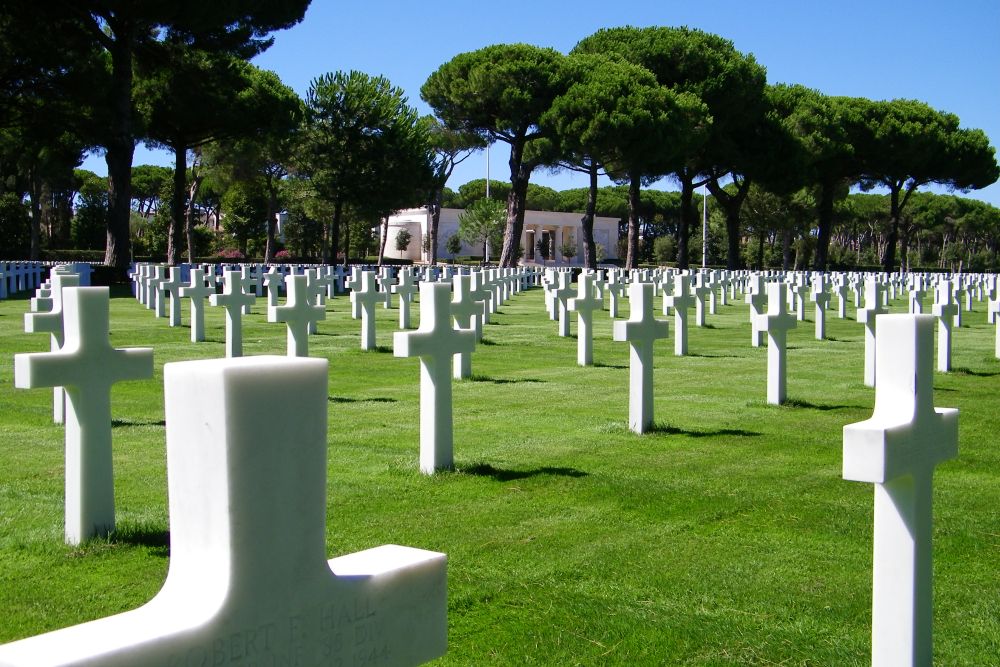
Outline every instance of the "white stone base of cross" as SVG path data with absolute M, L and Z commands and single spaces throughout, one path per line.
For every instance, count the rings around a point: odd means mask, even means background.
M 417 665 L 445 654 L 447 641 L 446 555 L 391 544 L 326 561 L 327 360 L 261 357 L 170 363 L 164 368 L 171 554 L 166 585 L 152 601 L 137 610 L 0 646 L 0 664 L 14 666 L 101 665 L 105 667 L 231 665 Z

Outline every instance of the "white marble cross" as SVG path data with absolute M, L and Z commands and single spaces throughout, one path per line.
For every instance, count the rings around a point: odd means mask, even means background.
M 848 286 L 844 274 L 836 274 L 833 280 L 833 290 L 838 299 L 838 319 L 846 319 L 846 307 L 848 299 Z
M 578 287 L 577 296 L 568 300 L 567 305 L 568 311 L 577 313 L 578 329 L 577 335 L 578 349 L 578 365 L 583 366 L 593 365 L 593 316 L 594 312 L 602 309 L 603 300 L 596 296 L 596 289 L 594 285 L 594 276 L 590 274 L 581 274 L 578 279 Z
M 204 321 L 205 307 L 205 302 L 211 295 L 215 294 L 215 290 L 206 284 L 204 270 L 200 268 L 191 268 L 188 285 L 180 288 L 178 297 L 190 299 L 191 342 L 200 342 L 205 340 L 205 325 Z
M 789 287 L 789 292 L 792 298 L 797 321 L 805 321 L 805 304 L 808 287 L 802 279 L 801 274 L 798 274 L 793 282 Z
M 470 292 L 474 300 L 482 303 L 483 313 L 480 323 L 484 326 L 490 322 L 491 305 L 493 298 L 492 290 L 489 288 L 484 271 L 473 271 L 470 277 Z M 482 335 L 482 328 L 480 331 L 480 339 Z
M 376 331 L 375 304 L 384 300 L 384 296 L 378 291 L 376 283 L 376 274 L 371 271 L 360 271 L 358 281 L 352 289 L 350 299 L 353 307 L 357 307 L 361 320 L 361 350 L 372 350 L 376 348 Z
M 412 270 L 402 269 L 399 273 L 396 284 L 391 286 L 392 293 L 397 294 L 399 301 L 399 328 L 405 330 L 410 328 L 410 309 L 413 298 L 417 292 L 417 286 L 414 280 Z
M 913 276 L 911 279 L 911 285 L 908 297 L 909 309 L 909 313 L 914 314 L 921 314 L 924 310 L 924 299 L 927 291 L 924 287 L 924 282 L 922 276 Z
M 576 292 L 571 285 L 572 274 L 568 271 L 557 273 L 558 286 L 552 292 L 553 299 L 556 301 L 559 322 L 558 333 L 559 337 L 568 337 L 570 334 L 570 325 L 568 311 L 568 300 L 574 296 Z
M 756 273 L 751 276 L 747 290 L 744 296 L 744 300 L 750 307 L 750 313 L 752 340 L 752 347 L 760 347 L 764 341 L 765 331 L 759 328 L 760 316 L 764 314 L 767 301 L 766 285 L 764 277 L 760 273 Z
M 361 276 L 363 269 L 357 266 L 352 266 L 350 272 L 350 277 L 346 282 L 346 287 L 352 291 L 354 291 L 361 288 L 362 280 Z M 361 302 L 357 301 L 351 297 L 351 315 L 352 319 L 359 319 L 361 316 Z
M 224 285 L 222 294 L 211 294 L 209 297 L 211 306 L 223 306 L 226 312 L 226 357 L 242 357 L 242 315 L 255 301 L 255 295 L 246 293 L 244 289 L 245 283 L 242 279 L 239 272 L 227 269 L 224 273 Z
M 756 316 L 757 328 L 767 333 L 768 339 L 767 402 L 771 404 L 783 404 L 786 398 L 786 351 L 788 330 L 796 328 L 797 324 L 795 317 L 786 311 L 786 285 L 781 282 L 767 284 L 768 309 L 766 313 Z
M 453 327 L 453 316 L 451 310 L 451 284 L 424 282 L 420 286 L 420 327 L 415 331 L 395 332 L 393 337 L 394 357 L 418 357 L 420 361 L 420 471 L 426 474 L 453 467 L 453 427 L 451 366 L 454 355 L 474 351 L 476 334 L 470 330 L 458 330 Z
M 287 355 L 295 357 L 308 357 L 309 323 L 326 319 L 326 312 L 323 306 L 313 304 L 313 293 L 307 275 L 290 275 L 285 277 L 286 289 L 286 300 L 284 305 L 268 307 L 267 318 L 269 322 L 285 322 L 287 330 Z
M 326 561 L 327 497 L 327 360 L 260 357 L 169 363 L 164 368 L 170 531 L 170 562 L 166 583 L 153 600 L 136 610 L 0 646 L 0 664 L 20 667 L 101 665 L 106 667 L 228 665 L 416 665 L 443 655 L 447 647 L 446 554 L 388 544 Z
M 93 536 L 110 532 L 114 527 L 114 492 L 111 441 L 111 386 L 117 382 L 153 377 L 153 352 L 150 348 L 113 349 L 109 339 L 109 290 L 105 287 L 68 287 L 62 291 L 64 343 L 58 352 L 14 355 L 15 386 L 19 388 L 64 387 L 68 398 L 65 420 L 65 538 L 67 543 L 76 544 Z
M 458 274 L 452 277 L 453 291 L 453 298 L 451 308 L 455 328 L 474 331 L 476 341 L 482 340 L 482 326 L 481 321 L 483 310 L 482 302 L 474 300 L 470 287 L 470 276 Z M 471 378 L 471 352 L 464 352 L 455 356 L 454 363 L 453 377 L 457 379 Z
M 381 268 L 378 277 L 378 284 L 384 298 L 384 308 L 389 310 L 392 306 L 392 295 L 391 288 L 394 278 L 394 270 L 389 265 Z
M 685 356 L 688 352 L 688 311 L 695 303 L 695 298 L 690 294 L 689 275 L 675 274 L 673 278 L 673 293 L 668 295 L 664 290 L 663 304 L 664 310 L 671 307 L 674 311 L 674 356 Z
M 956 276 L 950 283 L 954 302 L 957 308 L 954 317 L 954 327 L 961 328 L 963 319 L 961 303 L 963 298 L 967 293 L 963 286 L 961 276 Z
M 620 274 L 617 271 L 613 272 L 609 272 L 605 288 L 608 296 L 608 300 L 609 316 L 614 319 L 619 317 L 619 303 L 625 293 L 627 286 L 620 278 Z
M 267 291 L 268 302 L 267 304 L 268 308 L 279 306 L 280 300 L 280 291 L 285 282 L 285 276 L 278 267 L 272 266 L 264 276 L 264 281 Z
M 648 431 L 653 422 L 654 393 L 653 374 L 653 349 L 655 340 L 668 337 L 668 322 L 661 320 L 656 320 L 654 316 L 654 303 L 653 284 L 634 281 L 629 285 L 630 318 L 613 322 L 613 340 L 621 342 L 629 342 L 630 350 L 629 425 L 631 430 L 640 434 Z
M 814 319 L 815 321 L 815 339 L 820 340 L 825 340 L 825 314 L 830 302 L 831 296 L 826 290 L 826 281 L 825 274 L 817 273 L 814 277 L 811 298 L 815 305 Z
M 163 282 L 167 281 L 167 267 L 164 265 L 155 265 L 152 269 L 153 272 L 147 280 L 147 308 L 154 310 L 156 317 L 165 317 L 166 313 L 165 304 L 165 296 L 160 288 Z
M 933 407 L 933 317 L 928 315 L 880 315 L 878 327 L 877 384 L 874 413 L 870 419 L 843 427 L 843 478 L 875 484 L 872 625 L 872 667 L 931 665 L 932 657 L 932 480 L 935 465 L 958 455 L 958 410 Z
M 256 297 L 262 283 L 261 276 L 255 271 L 253 266 L 245 264 L 240 266 L 240 272 L 241 290 L 245 293 Z M 243 303 L 243 315 L 251 314 L 251 310 L 255 300 Z
M 703 327 L 706 322 L 706 301 L 712 290 L 707 284 L 707 274 L 701 273 L 695 277 L 695 285 L 693 292 L 695 300 L 696 312 L 696 326 Z
M 181 268 L 176 266 L 172 266 L 168 268 L 169 278 L 159 283 L 159 298 L 164 299 L 169 295 L 169 326 L 174 327 L 181 326 L 181 302 L 179 294 L 179 290 L 184 286 L 180 274 Z
M 884 286 L 875 278 L 867 278 L 865 282 L 865 307 L 857 309 L 857 320 L 865 325 L 865 353 L 864 382 L 866 386 L 876 387 L 876 337 L 877 315 L 886 314 Z
M 937 333 L 937 370 L 943 372 L 949 372 L 951 368 L 952 344 L 951 346 L 952 328 L 956 318 L 960 317 L 960 308 L 953 298 L 954 293 L 950 281 L 941 281 L 936 290 L 935 302 L 932 308 L 933 315 L 937 317 L 938 322 Z
M 45 332 L 50 333 L 50 351 L 55 352 L 62 348 L 64 340 L 64 317 L 63 292 L 65 288 L 79 286 L 79 276 L 74 273 L 66 273 L 54 269 L 50 276 L 52 308 L 46 312 L 35 312 L 25 313 L 24 324 L 26 333 Z M 65 393 L 63 387 L 57 385 L 53 390 L 53 423 L 60 424 L 64 423 L 65 407 Z
M 995 324 L 996 331 L 995 350 L 995 357 L 1000 359 L 1000 296 L 995 297 L 990 297 L 988 301 L 988 313 L 993 317 L 987 321 L 994 324 Z

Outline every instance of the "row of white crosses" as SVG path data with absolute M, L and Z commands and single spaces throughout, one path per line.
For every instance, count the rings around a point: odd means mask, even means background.
M 21 292 L 37 289 L 42 284 L 42 276 L 46 266 L 40 262 L 0 262 L 0 299 L 5 299 Z

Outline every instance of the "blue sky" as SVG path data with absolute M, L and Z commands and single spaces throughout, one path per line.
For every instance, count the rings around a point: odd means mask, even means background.
M 732 41 L 737 49 L 750 53 L 767 69 L 769 83 L 799 83 L 833 95 L 861 96 L 876 99 L 911 98 L 958 115 L 963 127 L 983 128 L 995 148 L 1000 142 L 1000 0 L 840 0 L 833 2 L 802 0 L 721 0 L 700 3 L 671 0 L 635 0 L 625 3 L 602 1 L 507 0 L 500 3 L 448 0 L 434 2 L 313 0 L 302 24 L 276 35 L 274 46 L 253 62 L 278 73 L 285 83 L 304 96 L 312 79 L 327 72 L 354 69 L 385 77 L 406 91 L 411 103 L 423 113 L 431 112 L 419 97 L 420 86 L 435 69 L 458 53 L 497 43 L 523 42 L 568 51 L 582 38 L 601 28 L 624 25 L 685 25 L 716 33 Z M 469 180 L 486 176 L 486 160 L 483 154 L 473 156 L 457 169 L 449 185 L 454 188 Z M 536 173 L 531 180 L 559 189 L 585 186 L 583 175 Z M 508 178 L 506 145 L 498 144 L 490 151 L 491 177 L 502 180 Z M 1000 206 L 1000 183 L 968 195 Z M 135 163 L 172 164 L 169 157 L 139 150 Z M 83 167 L 106 174 L 102 158 L 90 158 Z M 654 187 L 674 189 L 666 179 Z

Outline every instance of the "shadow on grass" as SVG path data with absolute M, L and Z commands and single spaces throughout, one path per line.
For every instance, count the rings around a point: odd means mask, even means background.
M 592 365 L 596 368 L 603 368 L 621 370 L 627 370 L 629 367 L 626 365 L 621 365 L 602 363 L 596 362 Z
M 702 358 L 741 358 L 740 355 L 726 354 L 716 354 L 694 353 L 689 352 L 685 355 L 680 355 L 683 356 Z
M 505 384 L 530 383 L 544 383 L 544 380 L 532 378 L 498 378 L 482 375 L 474 374 L 468 379 L 474 382 L 486 382 L 500 385 Z
M 697 328 L 706 329 L 716 329 L 718 328 L 714 325 L 709 323 L 706 323 Z
M 391 346 L 385 345 L 376 345 L 375 347 L 368 350 L 362 350 L 362 352 L 372 352 L 382 354 L 392 354 L 393 350 Z
M 953 367 L 952 372 L 965 375 L 977 377 L 992 377 L 1000 375 L 1000 371 L 976 371 L 966 367 Z
M 119 524 L 117 528 L 105 537 L 97 537 L 86 541 L 73 551 L 74 556 L 83 557 L 118 546 L 133 547 L 143 547 L 149 550 L 150 554 L 162 558 L 168 558 L 170 554 L 169 544 L 170 540 L 169 531 L 156 526 L 144 524 L 133 524 L 126 523 Z
M 782 406 L 813 409 L 823 411 L 828 411 L 848 409 L 860 406 L 817 404 L 800 399 L 786 399 Z
M 732 436 L 759 437 L 763 433 L 742 429 L 721 429 L 702 431 L 691 430 L 679 428 L 667 423 L 654 423 L 646 433 L 653 433 L 671 435 L 683 435 L 695 438 L 722 436 Z
M 393 403 L 398 402 L 397 399 L 386 397 L 355 398 L 334 396 L 328 396 L 328 401 L 332 403 Z
M 113 418 L 111 421 L 112 428 L 126 427 L 131 426 L 146 426 L 165 427 L 165 420 L 137 420 L 129 419 Z
M 518 480 L 539 476 L 560 476 L 578 478 L 588 476 L 589 473 L 573 468 L 545 466 L 531 470 L 524 471 L 499 469 L 489 464 L 481 463 L 465 467 L 457 467 L 455 472 L 482 477 L 490 477 L 496 481 L 503 482 Z
M 497 342 L 487 338 L 483 337 L 479 342 L 479 344 L 486 346 L 496 346 L 500 344 Z

